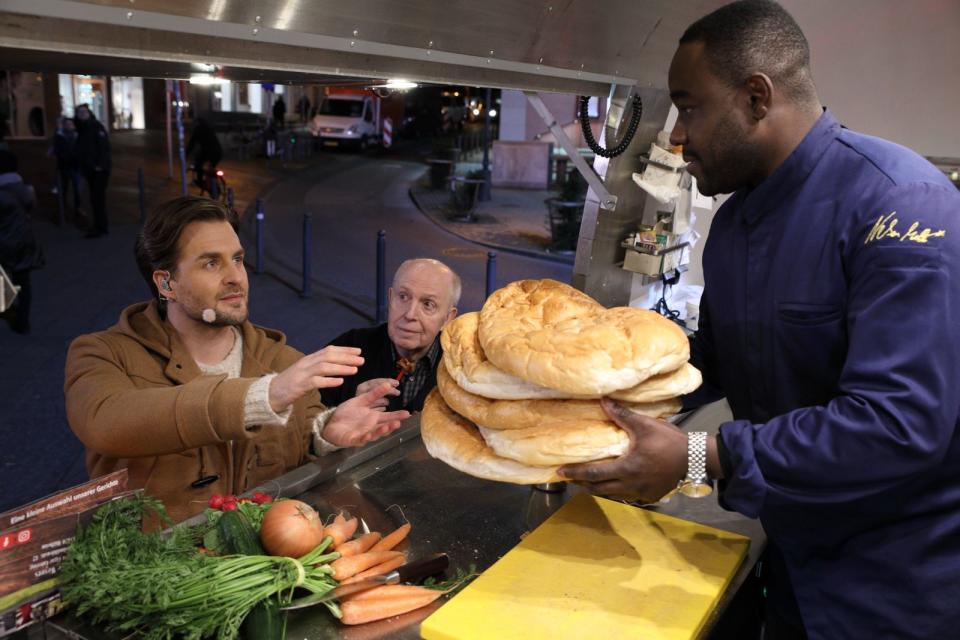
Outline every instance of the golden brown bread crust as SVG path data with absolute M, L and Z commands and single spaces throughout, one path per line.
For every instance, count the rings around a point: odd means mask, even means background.
M 459 316 L 445 326 L 441 338 L 447 371 L 461 388 L 473 394 L 488 398 L 506 400 L 571 399 L 597 399 L 601 394 L 574 394 L 541 386 L 516 377 L 501 370 L 488 360 L 480 344 L 478 335 L 479 313 L 471 312 Z M 615 399 L 627 402 L 657 402 L 692 392 L 701 385 L 702 379 L 699 371 L 687 362 L 676 370 L 652 376 L 634 387 L 613 392 L 608 394 Z
M 480 344 L 478 336 L 479 312 L 470 312 L 459 316 L 445 326 L 441 335 L 441 343 L 444 355 L 443 359 L 451 376 L 465 389 L 481 396 L 500 399 L 529 399 L 570 397 L 562 391 L 548 389 L 505 373 L 488 360 Z
M 610 393 L 610 397 L 623 402 L 646 403 L 661 401 L 690 393 L 699 388 L 702 383 L 702 375 L 698 369 L 689 363 L 686 363 L 676 370 L 655 375 L 650 377 L 633 387 Z
M 475 425 L 458 415 L 447 406 L 436 388 L 427 397 L 421 417 L 421 437 L 430 455 L 465 473 L 485 479 L 522 484 L 533 484 L 564 481 L 556 474 L 557 466 L 543 467 L 530 466 L 496 455 L 486 444 Z
M 479 425 L 493 429 L 527 429 L 544 425 L 558 432 L 573 429 L 588 429 L 601 426 L 611 426 L 612 422 L 603 410 L 598 399 L 588 400 L 493 400 L 470 393 L 460 387 L 447 372 L 445 363 L 441 362 L 437 372 L 437 387 L 446 402 L 454 411 Z M 682 406 L 678 397 L 654 403 L 624 403 L 629 409 L 639 414 L 657 418 L 677 413 Z
M 542 386 L 578 395 L 605 395 L 635 386 L 654 375 L 679 369 L 689 359 L 689 345 L 685 334 L 676 324 L 652 311 L 623 307 L 608 309 L 572 287 L 553 280 L 520 280 L 512 283 L 493 293 L 487 300 L 480 313 L 478 335 L 482 350 L 488 360 L 507 373 Z
M 545 425 L 523 429 L 511 429 L 507 430 L 491 429 L 478 425 L 480 433 L 489 448 L 497 455 L 515 460 L 524 464 L 539 466 L 572 464 L 588 462 L 621 456 L 628 450 L 630 442 L 628 434 L 612 423 L 593 422 L 583 423 L 576 428 L 558 429 L 552 425 Z

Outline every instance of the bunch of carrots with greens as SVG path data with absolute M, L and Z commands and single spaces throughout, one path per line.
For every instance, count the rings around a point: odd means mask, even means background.
M 206 526 L 173 528 L 167 532 L 142 533 L 141 522 L 152 512 L 167 525 L 171 523 L 161 502 L 143 495 L 110 502 L 96 511 L 90 524 L 78 533 L 61 568 L 62 597 L 78 614 L 114 633 L 137 632 L 149 640 L 179 637 L 233 639 L 241 635 L 252 640 L 283 640 L 286 620 L 279 607 L 293 602 L 297 590 L 319 595 L 344 584 L 391 571 L 406 562 L 405 554 L 394 549 L 408 536 L 412 525 L 406 523 L 384 537 L 375 531 L 354 537 L 359 521 L 339 514 L 325 527 L 311 506 L 293 499 L 255 505 L 258 513 L 245 514 L 246 509 L 227 510 L 209 518 Z M 358 624 L 394 616 L 422 607 L 463 585 L 470 576 L 459 575 L 452 581 L 422 585 L 384 585 L 323 603 L 344 624 Z M 214 554 L 197 552 L 202 541 Z
M 288 601 L 297 587 L 321 594 L 337 586 L 328 563 L 338 555 L 324 553 L 328 540 L 301 558 L 246 555 L 212 556 L 197 552 L 201 531 L 194 528 L 173 528 L 168 536 L 159 532 L 141 533 L 143 515 L 152 511 L 166 524 L 171 524 L 162 503 L 146 495 L 110 502 L 96 511 L 90 524 L 78 533 L 61 568 L 61 596 L 81 617 L 86 616 L 113 632 L 138 632 L 149 640 L 179 637 L 231 639 L 238 636 L 241 624 L 253 608 L 276 595 Z

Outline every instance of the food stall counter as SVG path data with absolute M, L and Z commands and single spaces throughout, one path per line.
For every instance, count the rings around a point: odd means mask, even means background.
M 260 488 L 283 497 L 294 497 L 315 507 L 325 519 L 342 510 L 360 518 L 358 534 L 367 531 L 389 532 L 405 522 L 413 523 L 405 550 L 410 560 L 445 551 L 450 557 L 450 574 L 488 569 L 582 489 L 574 485 L 550 485 L 551 492 L 528 486 L 486 481 L 457 471 L 429 455 L 419 437 L 419 423 L 416 415 L 402 429 L 387 438 L 358 451 L 340 452 L 278 478 L 275 485 Z M 706 638 L 755 565 L 766 539 L 758 522 L 720 508 L 715 497 L 697 500 L 677 496 L 668 503 L 650 507 L 655 511 L 745 535 L 751 539 L 748 554 L 703 629 L 702 636 Z M 318 640 L 387 638 L 401 640 L 420 638 L 420 623 L 447 600 L 443 598 L 429 606 L 395 618 L 351 627 L 338 623 L 323 606 L 288 612 L 287 638 Z M 67 616 L 47 621 L 48 638 L 67 637 L 85 640 L 100 640 L 107 637 Z M 683 428 L 711 429 L 709 417 L 701 424 L 696 412 L 685 419 Z

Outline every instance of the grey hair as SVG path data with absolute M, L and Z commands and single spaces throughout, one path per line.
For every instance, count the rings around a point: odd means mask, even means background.
M 438 260 L 427 258 L 417 258 L 406 260 L 399 265 L 394 275 L 392 285 L 395 289 L 398 277 L 402 272 L 409 268 L 419 265 L 428 265 L 437 267 L 451 275 L 452 284 L 450 290 L 450 307 L 456 307 L 460 300 L 462 291 L 462 284 L 461 279 L 457 273 L 447 265 Z

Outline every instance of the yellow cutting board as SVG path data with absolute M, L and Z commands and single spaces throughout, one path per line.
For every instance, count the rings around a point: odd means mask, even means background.
M 696 637 L 745 557 L 750 539 L 736 534 L 581 493 L 565 505 L 480 576 L 422 623 L 421 636 L 428 640 L 520 639 L 524 640 L 601 639 L 686 639 Z

